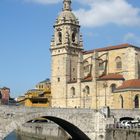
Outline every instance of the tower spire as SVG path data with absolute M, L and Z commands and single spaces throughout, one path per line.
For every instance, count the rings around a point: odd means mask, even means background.
M 63 3 L 63 11 L 71 11 L 71 0 L 64 0 Z

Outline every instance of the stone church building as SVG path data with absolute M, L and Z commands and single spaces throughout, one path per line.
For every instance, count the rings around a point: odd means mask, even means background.
M 113 46 L 96 49 L 88 51 L 85 51 L 83 47 L 82 34 L 81 36 L 79 22 L 73 13 L 71 7 L 71 0 L 63 0 L 63 9 L 59 16 L 58 16 L 54 25 L 54 35 L 51 42 L 51 73 L 52 71 L 51 78 L 52 107 L 77 108 L 90 108 L 99 109 L 104 106 L 108 106 L 113 109 L 122 109 L 120 108 L 129 109 L 140 108 L 140 48 L 129 44 L 124 44 Z

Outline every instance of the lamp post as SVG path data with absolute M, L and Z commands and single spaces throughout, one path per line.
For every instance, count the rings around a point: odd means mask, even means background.
M 107 106 L 106 93 L 106 89 L 108 86 L 106 80 L 103 84 L 103 86 L 105 89 L 105 106 Z

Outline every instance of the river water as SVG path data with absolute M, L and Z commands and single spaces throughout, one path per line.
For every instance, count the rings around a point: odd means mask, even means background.
M 26 136 L 21 135 L 17 133 L 15 131 L 11 133 L 3 140 L 47 140 L 44 138 L 34 138 Z M 62 138 L 56 138 L 52 137 L 54 138 L 52 138 L 50 137 L 46 139 L 49 140 L 62 140 Z
M 22 136 L 16 133 L 17 132 L 13 132 L 9 134 L 4 140 L 43 140 L 41 139 L 33 138 L 25 136 Z M 52 140 L 53 140 L 53 139 L 52 138 Z

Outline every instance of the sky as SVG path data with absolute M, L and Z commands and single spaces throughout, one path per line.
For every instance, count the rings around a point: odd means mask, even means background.
M 63 0 L 0 0 L 0 87 L 5 86 L 11 88 L 11 97 L 15 97 L 23 95 L 27 92 L 27 90 L 35 88 L 35 85 L 41 81 L 45 80 L 46 78 L 50 78 L 51 72 L 51 58 L 49 49 L 50 47 L 50 43 L 53 33 L 53 26 L 56 19 L 62 9 L 62 4 Z M 83 34 L 84 49 L 87 50 L 121 44 L 124 43 L 129 43 L 134 45 L 140 47 L 140 0 L 72 0 L 72 7 L 73 11 L 78 18 L 80 22 L 82 36 Z

